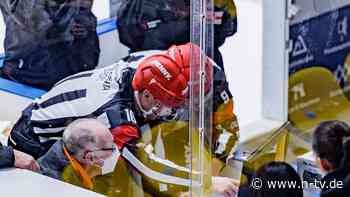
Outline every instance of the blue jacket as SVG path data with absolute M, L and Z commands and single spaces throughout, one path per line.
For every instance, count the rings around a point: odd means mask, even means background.
M 13 167 L 14 163 L 14 156 L 13 149 L 11 147 L 5 146 L 3 146 L 0 142 L 0 168 L 2 168 Z
M 48 152 L 37 160 L 40 167 L 40 173 L 47 176 L 60 180 L 62 179 L 62 174 L 65 168 L 69 165 L 69 161 L 64 154 L 63 149 L 63 144 L 62 140 L 59 140 L 50 148 Z

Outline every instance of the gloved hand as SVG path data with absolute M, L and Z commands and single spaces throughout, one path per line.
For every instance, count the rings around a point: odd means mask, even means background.
M 233 116 L 233 117 L 215 125 L 214 126 L 214 136 L 215 148 L 214 153 L 219 160 L 225 161 L 227 157 L 232 151 L 232 150 L 235 146 L 239 138 L 239 134 L 238 131 L 239 129 L 237 121 L 235 116 Z
M 95 16 L 93 14 L 90 9 L 91 4 L 90 6 L 91 1 L 81 1 L 80 3 L 79 11 L 73 18 L 73 23 L 71 27 L 71 32 L 75 39 L 80 39 L 87 38 L 89 32 L 95 32 L 96 30 L 97 20 Z
M 76 23 L 74 23 L 72 27 L 71 32 L 75 39 L 81 39 L 87 37 L 88 33 L 88 31 L 86 27 L 82 24 Z
M 239 129 L 238 123 L 236 118 L 235 116 L 231 118 L 220 123 L 216 124 L 215 129 L 220 130 L 225 130 L 231 133 L 237 133 Z
M 232 99 L 225 93 L 226 97 L 222 97 L 222 104 L 218 105 L 218 106 L 214 113 L 213 120 L 214 125 L 213 126 L 213 140 L 215 147 L 213 152 L 217 158 L 224 162 L 225 162 L 227 157 L 231 152 L 235 145 L 238 140 L 239 136 L 238 132 L 239 130 L 238 122 L 236 116 L 233 111 L 234 111 L 234 104 Z

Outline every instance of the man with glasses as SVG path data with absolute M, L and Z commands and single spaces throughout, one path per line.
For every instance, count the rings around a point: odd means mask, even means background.
M 93 189 L 93 184 L 92 179 L 94 176 L 113 171 L 114 166 L 112 166 L 111 170 L 106 169 L 107 165 L 109 165 L 108 159 L 113 159 L 112 165 L 115 165 L 118 158 L 113 152 L 117 151 L 113 141 L 113 137 L 108 128 L 100 122 L 94 119 L 78 119 L 71 123 L 65 130 L 62 138 L 55 143 L 45 155 L 38 159 L 38 162 L 40 166 L 40 172 L 45 175 L 61 180 L 65 180 L 89 189 Z

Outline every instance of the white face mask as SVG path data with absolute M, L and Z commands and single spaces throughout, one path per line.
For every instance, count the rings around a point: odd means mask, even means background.
M 164 106 L 160 109 L 158 116 L 159 114 L 160 117 L 169 116 L 171 115 L 173 111 L 172 108 Z
M 104 163 L 102 167 L 101 168 L 102 175 L 108 174 L 114 171 L 115 168 L 120 155 L 120 153 L 118 149 L 115 149 L 112 154 L 111 156 L 104 160 Z

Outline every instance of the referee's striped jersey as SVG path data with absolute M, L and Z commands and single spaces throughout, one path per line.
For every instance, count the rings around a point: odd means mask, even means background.
M 41 143 L 47 142 L 51 140 L 56 140 L 61 138 L 65 127 L 71 122 L 79 118 L 96 118 L 107 125 L 111 129 L 123 124 L 130 124 L 136 126 L 138 121 L 143 121 L 142 116 L 136 112 L 136 108 L 134 100 L 134 95 L 131 83 L 135 72 L 135 68 L 139 61 L 143 60 L 144 54 L 137 56 L 130 56 L 110 66 L 95 70 L 83 72 L 73 75 L 64 79 L 59 82 L 47 93 L 40 98 L 35 100 L 32 106 L 30 121 L 35 137 L 36 135 Z

